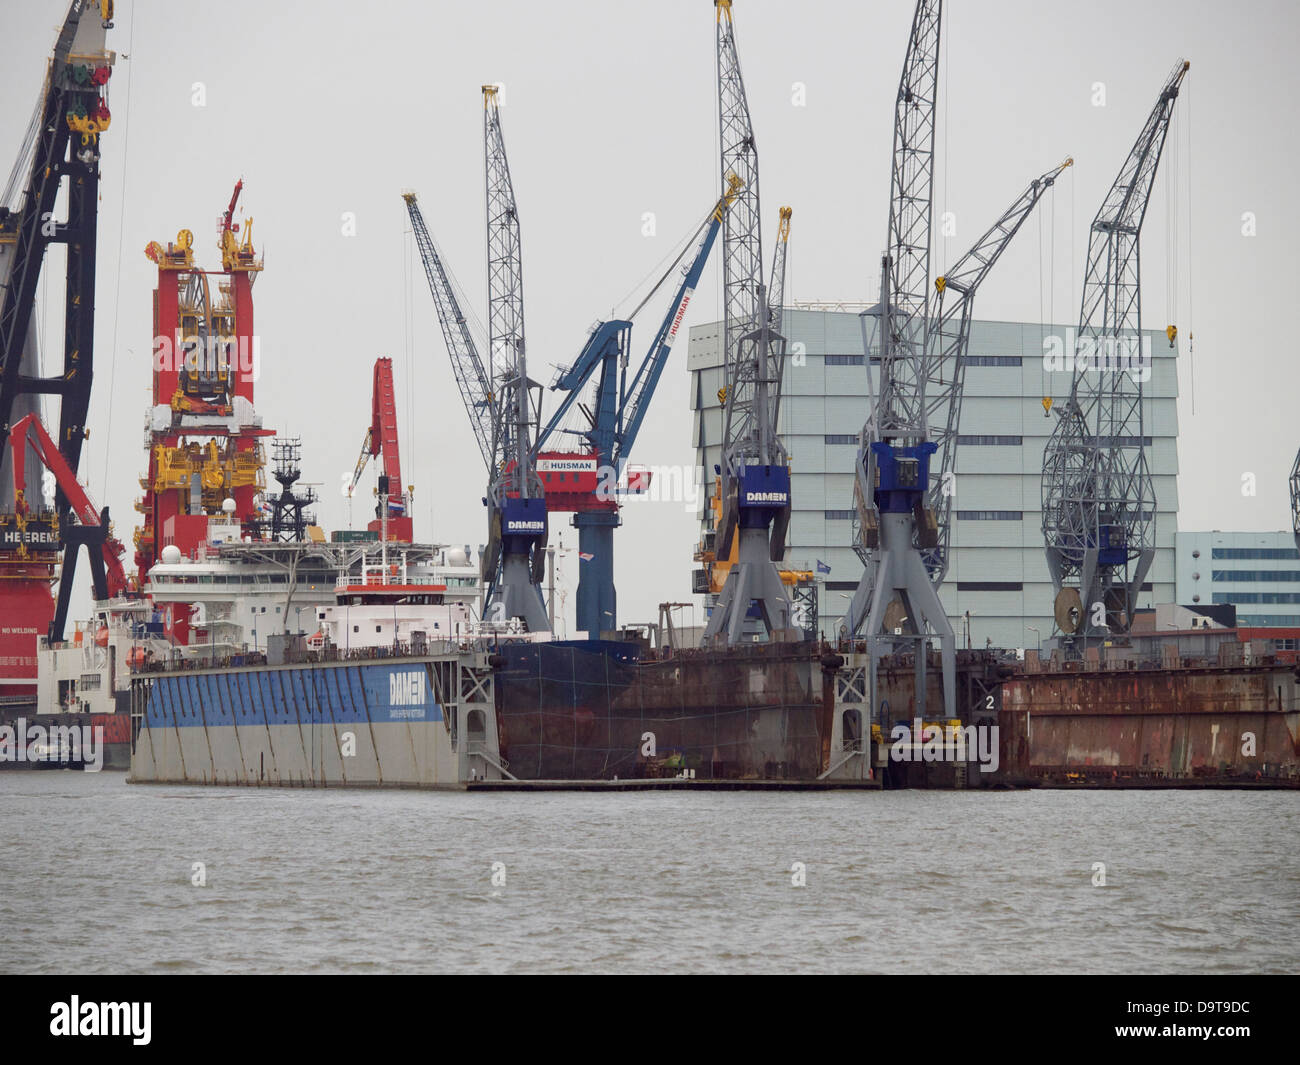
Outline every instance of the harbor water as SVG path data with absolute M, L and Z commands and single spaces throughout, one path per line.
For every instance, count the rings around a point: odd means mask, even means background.
M 1300 793 L 1235 791 L 731 792 L 469 794 L 409 791 L 249 789 L 127 785 L 122 774 L 18 770 L 0 773 L 0 806 L 5 812 L 0 859 L 0 971 L 25 973 L 410 972 L 950 972 L 1227 973 L 1300 971 L 1295 945 L 1300 929 Z

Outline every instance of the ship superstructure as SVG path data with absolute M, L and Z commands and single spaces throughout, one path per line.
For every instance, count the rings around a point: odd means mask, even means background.
M 145 519 L 135 538 L 137 571 L 142 584 L 169 544 L 188 557 L 207 542 L 209 518 L 224 513 L 243 528 L 258 521 L 265 486 L 263 438 L 274 434 L 263 427 L 254 405 L 254 388 L 259 369 L 251 286 L 263 268 L 250 239 L 252 219 L 234 221 L 243 182 L 239 181 L 217 228 L 221 270 L 205 270 L 196 264 L 193 232 L 183 228 L 167 246 L 151 241 L 145 255 L 159 267 L 154 300 L 154 362 L 151 405 L 146 416 L 145 433 L 149 454 L 147 475 L 140 482 L 145 494 L 136 506 Z M 178 643 L 187 644 L 190 613 L 183 602 L 169 603 L 165 624 Z M 234 507 L 222 511 L 227 499 Z

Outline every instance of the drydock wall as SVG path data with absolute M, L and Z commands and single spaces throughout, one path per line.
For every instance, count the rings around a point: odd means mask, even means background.
M 132 715 L 135 734 L 130 781 L 242 785 L 458 787 L 472 769 L 476 778 L 494 778 L 495 731 L 477 728 L 491 715 L 490 668 L 456 659 L 437 661 L 408 659 L 384 663 L 342 663 L 185 672 L 142 676 L 133 681 Z M 467 675 L 487 675 L 487 685 L 476 690 Z M 466 718 L 470 726 L 463 736 L 458 726 Z
M 1083 669 L 1018 675 L 1005 682 L 999 723 L 1002 770 L 1006 776 L 1045 780 L 1131 780 L 1137 778 L 1247 780 L 1294 780 L 1300 777 L 1300 714 L 1297 710 L 1297 676 L 1292 666 L 1265 665 L 1232 667 L 1117 669 Z

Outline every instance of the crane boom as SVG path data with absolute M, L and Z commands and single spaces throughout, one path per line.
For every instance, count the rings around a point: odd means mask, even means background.
M 1190 64 L 1180 59 L 1170 74 L 1092 224 L 1075 351 L 1066 353 L 1074 370 L 1068 399 L 1057 408 L 1058 419 L 1044 452 L 1042 484 L 1043 529 L 1048 566 L 1055 590 L 1054 617 L 1064 641 L 1071 646 L 1129 630 L 1139 592 L 1154 557 L 1155 495 L 1144 443 L 1143 380 L 1152 367 L 1142 352 L 1139 247 L 1141 229 L 1180 86 Z
M 1293 533 L 1298 547 L 1300 549 L 1300 452 L 1298 452 L 1292 466 L 1289 482 Z
M 722 224 L 738 190 L 733 182 L 714 207 L 704 227 L 704 234 L 697 247 L 695 256 L 686 271 L 648 352 L 630 381 L 625 383 L 621 405 L 621 424 L 615 455 L 615 468 L 622 473 L 645 418 L 649 401 L 656 388 Z
M 882 293 L 878 334 L 879 395 L 872 414 L 875 422 L 874 439 L 881 439 L 898 429 L 906 433 L 925 432 L 926 422 L 920 405 L 923 389 L 920 377 L 929 322 L 930 242 L 935 125 L 942 0 L 920 0 L 915 9 L 904 66 L 896 99 L 887 251 L 882 261 Z
M 786 274 L 786 259 L 792 212 L 792 208 L 783 205 L 779 212 L 779 219 L 771 270 L 767 287 L 769 319 L 773 330 L 779 333 L 782 324 Z
M 958 432 L 963 394 L 965 365 L 975 293 L 1045 193 L 1073 160 L 1068 159 L 1035 179 L 951 269 L 935 280 L 937 308 L 930 326 L 923 384 L 924 415 L 930 438 L 937 444 L 938 477 L 932 477 L 928 495 L 928 508 L 937 518 L 937 543 L 922 552 L 928 571 L 937 587 L 947 574 L 951 536 L 952 479 L 956 466 Z
M 382 456 L 384 477 L 400 492 L 402 483 L 395 396 L 391 358 L 383 357 L 377 359 L 374 366 L 372 396 L 372 416 L 370 433 L 372 453 Z
M 579 551 L 585 562 L 580 568 L 577 595 L 577 628 L 594 637 L 617 626 L 617 595 L 614 580 L 614 530 L 621 522 L 616 492 L 656 388 L 727 210 L 738 188 L 737 178 L 695 233 L 701 239 L 650 346 L 634 371 L 628 372 L 632 320 L 598 322 L 573 365 L 559 375 L 551 388 L 565 392 L 565 397 L 538 435 L 534 450 L 538 453 L 591 382 L 595 381 L 595 395 L 590 405 L 590 426 L 583 430 L 565 430 L 585 439 L 597 458 L 596 497 L 575 513 L 574 524 L 579 529 Z M 688 243 L 631 315 L 635 318 L 685 259 L 692 242 Z
M 403 193 L 416 242 L 436 308 L 446 347 L 451 360 L 454 375 L 486 468 L 490 471 L 498 466 L 497 446 L 494 436 L 496 413 L 493 388 L 440 254 L 427 228 L 415 194 Z
M 792 213 L 791 206 L 780 207 L 778 227 L 769 282 L 767 287 L 768 299 L 768 319 L 772 331 L 779 335 L 782 327 L 785 293 L 787 249 Z M 779 424 L 779 418 L 785 362 L 782 358 L 777 370 L 776 399 L 773 410 L 774 424 Z
M 602 452 L 601 461 L 621 474 L 626 465 L 653 394 L 680 329 L 722 223 L 723 216 L 733 200 L 739 183 L 737 179 L 697 229 L 695 255 L 683 270 L 682 278 L 654 339 L 630 378 L 626 371 L 627 355 L 623 337 L 633 324 L 630 318 L 597 323 L 574 364 L 558 376 L 552 387 L 567 394 L 538 435 L 533 451 L 541 451 L 598 370 L 607 368 L 611 356 L 614 368 L 623 367 L 615 420 L 611 421 L 608 444 L 602 440 L 600 422 L 584 435 Z M 686 256 L 691 240 L 633 313 L 633 318 L 654 296 Z
M 130 587 L 122 562 L 124 547 L 111 533 L 107 506 L 101 510 L 95 506 L 86 490 L 77 479 L 74 471 L 36 415 L 28 413 L 15 424 L 8 435 L 14 473 L 14 504 L 17 515 L 26 515 L 29 509 L 26 499 L 26 449 L 30 443 L 35 454 L 55 478 L 57 485 L 69 503 L 69 513 L 77 518 L 75 527 L 65 519 L 61 524 L 61 535 L 66 544 L 57 605 L 48 633 L 51 642 L 62 642 L 75 572 L 76 548 L 83 544 L 87 547 L 95 597 L 100 601 L 123 594 Z
M 368 527 L 385 535 L 386 539 L 410 541 L 413 535 L 412 520 L 408 514 L 407 497 L 402 481 L 395 395 L 391 358 L 381 357 L 374 362 L 371 418 L 347 493 L 350 498 L 371 459 L 379 456 L 383 462 L 376 492 L 378 499 L 376 518 Z

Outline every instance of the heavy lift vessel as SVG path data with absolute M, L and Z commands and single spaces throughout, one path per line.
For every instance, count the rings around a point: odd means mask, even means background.
M 209 519 L 222 514 L 227 500 L 234 501 L 228 517 L 251 533 L 266 486 L 264 438 L 275 434 L 262 426 L 254 405 L 258 355 L 251 288 L 264 265 L 252 245 L 252 218 L 236 223 L 235 214 L 243 184 L 241 179 L 217 225 L 217 245 L 221 255 L 221 270 L 202 269 L 195 262 L 194 233 L 182 228 L 173 243 L 150 242 L 144 253 L 159 269 L 154 299 L 154 365 L 151 406 L 144 425 L 149 443 L 149 472 L 140 482 L 144 494 L 135 507 L 145 517 L 135 536 L 135 561 L 141 585 L 165 546 L 173 545 L 187 558 L 207 541 Z M 169 605 L 164 622 L 168 634 L 181 644 L 187 643 L 191 617 L 183 605 Z

